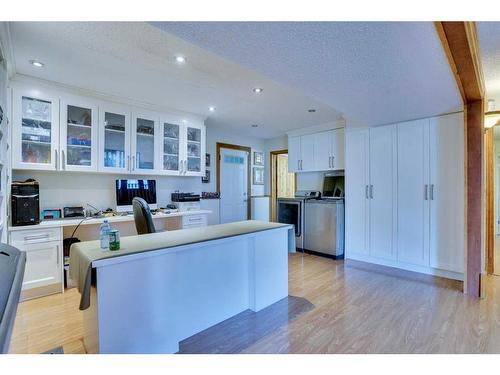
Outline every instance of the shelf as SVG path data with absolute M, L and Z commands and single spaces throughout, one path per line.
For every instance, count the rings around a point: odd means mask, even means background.
M 179 157 L 179 154 L 174 154 L 164 153 L 164 156 L 170 156 Z
M 196 141 L 188 140 L 188 144 L 189 143 L 201 144 L 201 142 L 200 141 Z
M 51 143 L 50 142 L 46 142 L 30 140 L 22 140 L 22 142 L 26 143 L 30 143 L 44 145 L 51 146 Z
M 139 133 L 135 133 L 139 136 L 150 137 L 154 137 L 154 134 Z
M 89 148 L 90 150 L 91 146 L 85 145 L 84 145 L 68 144 L 67 143 L 67 147 L 71 147 L 84 148 Z
M 179 138 L 169 137 L 165 136 L 162 138 L 172 140 L 179 141 Z
M 120 130 L 114 129 L 105 128 L 105 131 L 116 133 L 120 133 L 124 134 L 125 132 L 124 130 Z
M 69 126 L 81 128 L 89 129 L 93 128 L 89 125 L 78 124 L 72 123 L 68 123 L 67 125 Z
M 32 118 L 24 116 L 23 115 L 22 120 L 28 120 L 33 121 L 46 123 L 50 124 L 53 122 L 50 120 L 44 120 Z

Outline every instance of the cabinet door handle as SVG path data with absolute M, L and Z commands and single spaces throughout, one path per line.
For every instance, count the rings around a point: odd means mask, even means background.
M 300 163 L 300 169 L 303 170 L 303 161 L 301 158 Z
M 129 171 L 130 171 L 130 155 L 127 155 L 127 165 L 125 167 L 126 170 Z
M 335 166 L 335 158 L 336 157 L 332 156 L 332 168 L 336 167 Z
M 431 184 L 430 187 L 430 200 L 434 200 L 434 184 Z
M 428 184 L 424 185 L 424 200 L 428 200 L 428 185 L 426 185 Z
M 300 161 L 298 158 L 297 163 L 297 170 L 300 170 Z
M 365 185 L 365 198 L 368 199 L 369 199 L 369 192 L 368 194 L 369 186 L 367 185 Z
M 136 165 L 134 164 L 136 163 L 135 160 L 135 155 L 133 155 L 132 158 L 132 167 L 131 165 L 132 170 L 135 170 Z
M 47 234 L 35 235 L 28 236 L 24 236 L 24 240 L 27 241 L 37 240 L 44 239 L 49 239 L 49 235 L 50 236 L 47 232 Z
M 55 169 L 58 169 L 59 167 L 59 161 L 58 154 L 58 150 L 55 150 Z
M 329 161 L 329 168 L 331 168 L 331 157 L 330 155 L 328 159 Z
M 61 159 L 62 169 L 65 170 L 66 170 L 66 155 L 64 151 L 65 150 L 61 150 Z
M 57 253 L 57 264 L 59 267 L 60 261 L 59 257 L 60 257 L 59 245 L 56 245 Z
M 370 199 L 373 199 L 373 185 L 370 185 Z

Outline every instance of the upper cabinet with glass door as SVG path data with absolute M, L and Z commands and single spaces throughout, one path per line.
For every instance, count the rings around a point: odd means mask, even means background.
M 71 171 L 97 171 L 98 139 L 98 114 L 97 105 L 91 101 L 82 98 L 74 97 L 65 97 L 61 102 L 61 117 L 60 137 L 61 159 L 61 169 Z
M 60 161 L 59 147 L 59 99 L 55 96 L 49 93 L 44 93 L 43 90 L 28 90 L 15 88 L 13 91 L 13 124 L 12 167 L 15 169 L 29 169 L 52 170 L 58 169 Z
M 181 157 L 180 153 L 181 149 L 181 125 L 173 119 L 162 118 L 161 123 L 162 145 L 162 161 L 161 159 L 162 174 L 171 175 L 179 175 L 180 171 Z
M 99 171 L 106 172 L 115 172 L 122 173 L 131 171 L 130 148 L 130 113 L 128 108 L 110 104 L 105 103 L 100 107 L 99 120 L 100 125 L 99 128 Z
M 183 153 L 184 157 L 181 166 L 181 175 L 192 176 L 203 176 L 205 173 L 205 126 L 200 124 L 187 123 L 184 127 L 185 128 L 183 148 L 184 147 Z
M 131 172 L 141 174 L 153 174 L 158 172 L 159 168 L 159 160 L 158 156 L 160 147 L 159 146 L 160 139 L 159 124 L 159 117 L 156 113 L 135 112 L 133 118 L 132 126 L 131 155 Z

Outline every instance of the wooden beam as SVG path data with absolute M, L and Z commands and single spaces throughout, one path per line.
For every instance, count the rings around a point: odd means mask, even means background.
M 466 259 L 464 291 L 471 296 L 481 297 L 481 283 L 482 237 L 484 228 L 483 223 L 483 180 L 484 130 L 483 126 L 484 116 L 484 81 L 480 58 L 476 26 L 474 22 L 435 22 L 436 29 L 463 100 L 466 113 L 465 136 L 465 157 L 466 195 L 465 199 L 466 245 Z

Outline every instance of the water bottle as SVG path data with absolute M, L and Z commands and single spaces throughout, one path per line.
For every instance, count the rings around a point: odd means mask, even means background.
M 111 230 L 111 227 L 108 221 L 109 220 L 104 220 L 100 227 L 100 246 L 103 251 L 109 249 L 109 234 Z

